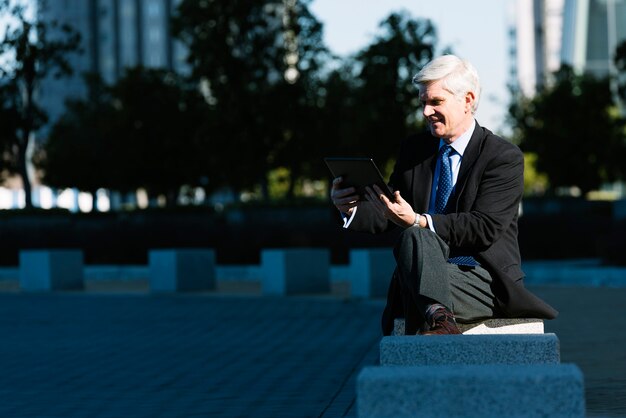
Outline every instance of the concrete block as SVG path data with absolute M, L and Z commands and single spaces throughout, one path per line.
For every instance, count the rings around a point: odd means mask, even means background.
M 24 250 L 19 252 L 19 276 L 20 288 L 25 291 L 79 290 L 84 288 L 83 255 L 82 251 L 78 250 Z
M 262 284 L 262 292 L 266 295 L 286 295 L 308 293 L 328 293 L 330 289 L 330 252 L 325 249 L 295 248 L 293 249 L 279 249 L 263 250 L 261 254 Z
M 512 334 L 492 335 L 448 335 L 426 336 L 395 336 L 383 337 L 380 344 L 380 365 L 402 365 L 406 366 L 421 365 L 462 364 L 519 364 L 560 363 L 560 348 L 557 336 L 551 332 L 547 334 L 517 335 Z
M 463 334 L 540 334 L 544 333 L 544 325 L 543 320 L 534 318 L 493 318 L 482 321 L 469 324 L 457 324 Z M 394 324 L 394 329 L 392 335 L 405 335 L 405 323 L 404 319 L 395 319 Z
M 215 289 L 215 254 L 213 250 L 205 249 L 166 249 L 162 250 L 150 250 L 149 255 L 149 280 L 151 292 L 165 292 L 211 290 Z
M 613 219 L 616 220 L 621 220 L 626 219 L 626 199 L 620 199 L 622 200 L 617 200 L 613 202 Z
M 384 249 L 359 249 L 350 251 L 350 271 L 351 295 L 356 297 L 371 298 L 378 298 L 386 296 L 390 280 L 396 265 L 392 250 L 389 248 Z
M 583 375 L 579 368 L 572 364 L 509 365 L 489 365 L 402 366 L 365 367 L 357 377 L 357 413 L 360 418 L 449 417 L 478 417 L 482 418 L 521 417 L 581 418 L 585 416 L 585 408 Z

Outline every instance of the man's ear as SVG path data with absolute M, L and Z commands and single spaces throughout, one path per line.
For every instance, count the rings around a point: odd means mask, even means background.
M 465 108 L 466 112 L 471 112 L 475 100 L 475 96 L 474 92 L 470 91 L 466 93 L 465 98 Z

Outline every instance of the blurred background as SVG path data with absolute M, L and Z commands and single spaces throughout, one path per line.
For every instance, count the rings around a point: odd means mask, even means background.
M 148 247 L 214 247 L 220 263 L 257 263 L 259 248 L 290 246 L 321 246 L 331 248 L 333 263 L 346 262 L 349 247 L 390 245 L 393 237 L 376 238 L 346 234 L 339 227 L 339 217 L 328 201 L 329 176 L 323 156 L 368 156 L 390 174 L 400 140 L 423 127 L 416 88 L 409 81 L 428 60 L 443 53 L 454 53 L 475 63 L 484 84 L 477 122 L 519 145 L 526 155 L 526 186 L 520 221 L 520 245 L 524 259 L 591 258 L 605 264 L 625 264 L 626 204 L 624 183 L 626 176 L 626 0 L 506 0 L 417 2 L 413 1 L 301 0 L 1 0 L 0 9 L 0 265 L 17 265 L 20 248 L 83 248 L 86 263 L 145 264 Z

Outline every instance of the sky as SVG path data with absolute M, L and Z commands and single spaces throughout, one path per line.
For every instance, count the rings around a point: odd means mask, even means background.
M 508 51 L 510 47 L 508 39 L 509 10 L 514 0 L 439 0 L 435 1 L 417 0 L 313 0 L 310 9 L 324 25 L 324 36 L 327 46 L 335 53 L 344 56 L 354 53 L 366 46 L 373 40 L 378 28 L 378 24 L 393 11 L 407 11 L 414 18 L 427 18 L 432 20 L 438 32 L 438 55 L 449 46 L 456 55 L 470 61 L 478 70 L 482 86 L 482 95 L 476 117 L 479 123 L 497 133 L 505 132 L 505 118 L 509 97 L 507 89 L 508 75 L 510 65 Z

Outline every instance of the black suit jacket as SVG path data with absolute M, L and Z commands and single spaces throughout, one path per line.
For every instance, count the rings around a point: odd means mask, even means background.
M 505 317 L 529 317 L 551 319 L 557 316 L 557 311 L 526 289 L 523 282 L 524 274 L 521 268 L 521 258 L 518 245 L 518 211 L 523 192 L 523 155 L 519 148 L 477 124 L 463 156 L 456 185 L 448 204 L 448 213 L 431 215 L 436 232 L 450 247 L 450 255 L 473 255 L 494 278 L 493 289 L 499 307 Z M 417 213 L 424 213 L 428 211 L 434 172 L 438 151 L 439 139 L 426 132 L 407 139 L 403 142 L 389 183 L 392 188 L 399 191 Z M 383 333 L 390 334 L 394 317 L 412 318 L 412 308 L 394 273 L 391 282 L 383 322 Z M 384 218 L 366 202 L 361 202 L 349 229 L 377 233 L 393 228 L 394 224 Z M 407 331 L 412 331 L 413 326 L 407 323 Z

